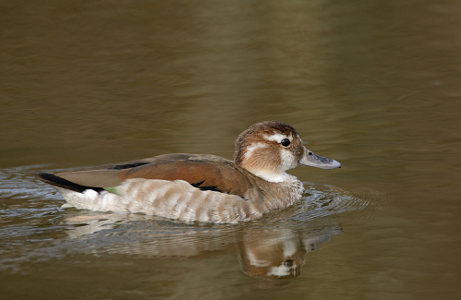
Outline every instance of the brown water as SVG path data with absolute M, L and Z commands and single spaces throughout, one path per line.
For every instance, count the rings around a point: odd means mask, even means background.
M 0 291 L 2 299 L 454 299 L 461 293 L 461 100 L 461 4 L 457 1 L 263 1 L 51 1 L 45 2 L 25 1 L 0 1 L 0 129 Z M 342 170 L 298 169 L 292 172 L 305 182 L 307 192 L 299 205 L 252 223 L 235 226 L 192 226 L 140 215 L 116 215 L 59 208 L 64 202 L 54 189 L 30 177 L 29 172 L 116 162 L 173 152 L 210 153 L 232 158 L 234 138 L 252 122 L 275 119 L 294 125 L 314 151 L 343 162 Z M 286 277 L 268 276 L 266 265 L 292 267 Z M 251 256 L 264 264 L 250 264 Z

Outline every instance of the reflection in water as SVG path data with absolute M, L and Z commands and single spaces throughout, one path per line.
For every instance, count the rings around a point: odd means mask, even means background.
M 341 227 L 338 225 L 322 226 L 311 231 L 297 231 L 287 228 L 268 228 L 243 231 L 242 236 L 238 244 L 239 255 L 241 268 L 244 273 L 252 277 L 277 279 L 293 277 L 299 276 L 305 263 L 306 254 L 318 248 L 320 244 L 329 240 L 335 235 L 341 233 Z
M 240 265 L 242 271 L 249 276 L 258 278 L 279 279 L 299 276 L 304 265 L 306 254 L 318 248 L 320 244 L 329 240 L 335 235 L 341 232 L 341 226 L 335 223 L 319 224 L 309 224 L 290 221 L 284 223 L 270 224 L 264 224 L 252 223 L 247 226 L 221 226 L 201 227 L 165 222 L 169 223 L 159 227 L 157 223 L 151 223 L 153 228 L 136 229 L 137 225 L 144 227 L 151 217 L 138 215 L 130 216 L 119 214 L 105 214 L 101 215 L 80 215 L 67 218 L 65 223 L 76 226 L 66 232 L 71 240 L 87 237 L 93 235 L 93 239 L 100 235 L 104 241 L 96 251 L 108 253 L 118 253 L 151 257 L 159 256 L 164 257 L 189 257 L 211 252 L 223 250 L 235 244 Z M 113 236 L 115 228 L 124 224 L 128 227 L 117 234 L 124 236 L 122 241 L 118 238 L 111 240 L 104 231 L 110 231 Z M 136 221 L 144 221 L 137 224 Z

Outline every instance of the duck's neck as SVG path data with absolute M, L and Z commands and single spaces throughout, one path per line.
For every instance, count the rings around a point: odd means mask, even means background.
M 247 170 L 256 176 L 265 180 L 269 182 L 275 183 L 279 183 L 287 181 L 293 179 L 294 176 L 291 175 L 285 172 L 275 172 L 262 169 L 258 169 L 254 170 Z
M 268 164 L 264 164 L 264 165 L 253 163 L 250 161 L 244 161 L 239 164 L 237 163 L 238 166 L 244 169 L 254 175 L 266 181 L 273 183 L 279 183 L 284 182 L 291 179 L 295 176 L 290 175 L 280 168 L 280 167 Z

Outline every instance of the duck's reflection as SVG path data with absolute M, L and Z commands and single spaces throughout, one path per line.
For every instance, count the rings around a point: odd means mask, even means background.
M 279 279 L 299 276 L 306 261 L 306 254 L 318 248 L 320 244 L 329 240 L 335 235 L 341 232 L 341 227 L 330 219 L 326 221 L 304 223 L 297 221 L 287 221 L 274 224 L 253 223 L 240 226 L 216 226 L 204 227 L 185 225 L 164 221 L 152 220 L 152 216 L 105 214 L 103 215 L 81 215 L 67 218 L 65 222 L 72 226 L 68 232 L 69 238 L 73 239 L 88 238 L 99 245 L 93 245 L 92 249 L 98 248 L 105 253 L 121 253 L 134 255 L 170 257 L 174 256 L 187 257 L 224 250 L 235 247 L 242 272 L 251 277 L 269 279 Z
M 240 260 L 241 270 L 246 274 L 252 277 L 265 278 L 286 278 L 299 276 L 304 265 L 307 253 L 318 248 L 321 243 L 329 240 L 332 236 L 341 232 L 340 226 L 336 225 L 330 225 L 308 230 L 298 230 L 290 228 L 256 229 L 244 230 L 238 243 L 238 252 Z
M 274 231 L 260 230 L 256 230 L 243 233 L 240 241 L 238 245 L 241 269 L 246 274 L 253 277 L 275 277 L 279 278 L 288 277 L 295 277 L 299 275 L 302 267 L 305 263 L 305 256 L 307 252 L 303 242 L 295 232 L 285 229 L 279 229 Z

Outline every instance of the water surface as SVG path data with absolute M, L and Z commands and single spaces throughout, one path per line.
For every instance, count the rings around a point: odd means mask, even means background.
M 159 2 L 145 1 L 115 2 L 110 0 L 95 2 L 1 2 L 0 37 L 0 232 L 0 291 L 5 299 L 61 298 L 66 299 L 186 299 L 271 299 L 290 298 L 313 299 L 456 299 L 461 291 L 460 237 L 461 123 L 461 42 L 460 27 L 461 5 L 455 1 L 424 3 L 413 1 L 357 1 L 351 4 L 328 1 L 267 1 L 263 2 L 179 1 Z M 250 124 L 263 120 L 280 120 L 294 125 L 314 152 L 342 161 L 343 167 L 337 170 L 301 168 L 292 171 L 305 183 L 306 192 L 302 200 L 292 208 L 268 215 L 261 220 L 236 226 L 189 225 L 141 215 L 122 215 L 59 208 L 64 202 L 53 188 L 37 181 L 30 173 L 129 160 L 174 152 L 211 153 L 232 158 L 234 138 Z

